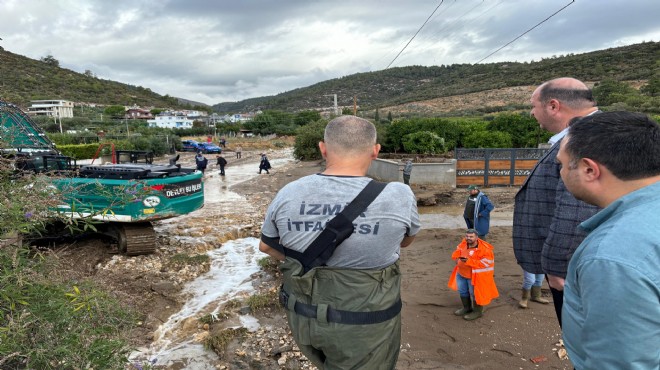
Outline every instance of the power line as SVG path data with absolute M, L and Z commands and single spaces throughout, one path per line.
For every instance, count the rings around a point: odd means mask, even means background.
M 545 22 L 575 2 L 575 0 L 572 0 L 572 1 L 545 19 L 526 31 L 514 39 L 504 45 L 485 57 L 473 64 L 478 64 L 490 57 L 501 50 L 514 42 L 520 38 Z
M 445 0 L 441 0 L 440 4 L 438 5 L 422 25 L 402 49 L 388 65 L 385 69 L 389 68 L 394 62 L 401 54 L 413 40 L 421 30 L 427 23 L 435 13 L 440 6 L 441 6 L 444 1 Z
M 466 11 L 457 18 L 456 18 L 450 22 L 445 24 L 434 33 L 429 36 L 425 36 L 432 44 L 428 47 L 430 48 L 439 42 L 439 37 L 445 30 L 450 29 L 453 33 L 466 26 L 465 22 L 461 24 L 455 28 L 452 28 L 454 25 L 460 23 L 462 19 L 484 3 L 484 0 L 481 1 L 481 2 Z M 503 2 L 501 1 L 485 11 L 475 18 L 475 19 L 479 17 Z M 438 14 L 435 18 L 441 14 Z M 448 9 L 447 7 L 444 9 Z M 451 6 L 452 4 L 448 5 Z

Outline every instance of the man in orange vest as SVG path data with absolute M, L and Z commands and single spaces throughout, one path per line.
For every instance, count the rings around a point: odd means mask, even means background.
M 483 307 L 499 296 L 494 279 L 494 259 L 493 246 L 483 240 L 479 239 L 476 230 L 468 229 L 463 240 L 452 254 L 452 259 L 457 261 L 449 279 L 448 286 L 453 290 L 458 290 L 463 307 L 453 313 L 469 321 L 477 319 L 483 315 Z

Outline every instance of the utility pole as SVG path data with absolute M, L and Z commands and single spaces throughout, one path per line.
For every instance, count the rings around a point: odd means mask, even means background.
M 63 133 L 62 122 L 61 123 L 61 118 L 59 114 L 59 111 L 56 111 L 56 123 L 59 118 L 59 125 L 60 133 Z
M 337 98 L 337 94 L 327 94 L 323 96 L 333 96 L 334 98 L 334 115 L 337 116 L 338 114 L 338 107 Z

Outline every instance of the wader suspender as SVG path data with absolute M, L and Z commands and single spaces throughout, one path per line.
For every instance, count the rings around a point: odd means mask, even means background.
M 309 246 L 303 253 L 278 245 L 283 249 L 275 248 L 286 255 L 299 261 L 302 265 L 305 273 L 315 267 L 323 266 L 332 255 L 337 247 L 354 232 L 354 227 L 353 222 L 383 190 L 387 184 L 382 182 L 371 180 L 363 190 L 337 215 L 330 221 L 326 225 L 324 229 L 321 233 Z

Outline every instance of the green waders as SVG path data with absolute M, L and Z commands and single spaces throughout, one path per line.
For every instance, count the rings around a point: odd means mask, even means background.
M 297 260 L 287 257 L 284 263 L 279 266 L 284 276 L 283 293 L 279 296 L 285 305 L 290 328 L 295 340 L 303 354 L 320 369 L 326 370 L 373 369 L 394 369 L 399 355 L 401 330 L 400 307 L 400 288 L 401 276 L 398 262 L 382 269 L 372 270 L 360 270 L 339 268 L 317 267 L 300 276 L 303 271 L 302 267 Z M 354 320 L 359 322 L 364 318 L 381 322 L 365 324 L 354 323 L 348 324 L 331 321 Z M 371 314 L 377 311 L 386 313 L 378 318 Z M 299 310 L 302 306 L 307 308 L 305 315 Z M 338 312 L 346 313 L 343 318 Z

